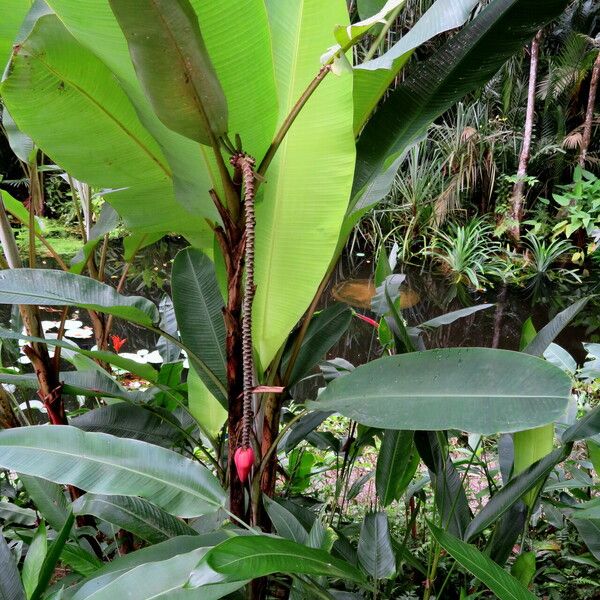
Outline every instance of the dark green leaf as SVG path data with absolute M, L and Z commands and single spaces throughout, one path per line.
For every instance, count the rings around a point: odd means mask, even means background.
M 33 501 L 37 509 L 44 518 L 56 531 L 60 531 L 64 525 L 69 515 L 69 503 L 65 495 L 64 487 L 51 482 L 45 479 L 19 474 L 19 478 L 26 490 L 28 495 Z
M 600 519 L 587 519 L 583 520 L 575 519 L 571 519 L 572 524 L 573 523 L 584 542 L 590 551 L 596 559 L 600 560 Z
M 330 349 L 336 344 L 346 331 L 350 323 L 352 315 L 351 310 L 344 304 L 337 303 L 328 307 L 313 317 L 308 327 L 301 346 L 292 368 L 288 381 L 288 385 L 292 385 L 309 373 L 312 368 L 322 360 Z M 292 344 L 290 350 L 284 355 L 282 372 L 287 373 L 292 355 L 291 349 L 295 345 Z
M 374 579 L 383 579 L 392 577 L 396 571 L 395 556 L 390 537 L 387 516 L 386 512 L 378 512 L 376 513 L 368 513 L 363 520 L 358 546 L 358 557 L 361 565 Z
M 525 504 L 522 500 L 517 500 L 500 518 L 495 524 L 492 536 L 489 545 L 489 555 L 497 564 L 504 565 L 509 557 L 519 536 L 522 535 L 527 515 L 527 508 Z
M 570 451 L 570 446 L 564 446 L 555 450 L 534 464 L 517 476 L 512 478 L 504 487 L 497 492 L 472 520 L 464 534 L 464 539 L 468 541 L 496 521 L 514 504 L 526 493 L 544 480 L 556 465 L 567 457 Z
M 102 567 L 104 563 L 94 555 L 75 544 L 71 543 L 66 543 L 62 550 L 60 560 L 74 571 L 79 574 L 87 577 Z
M 178 326 L 175 314 L 173 303 L 169 296 L 165 294 L 159 302 L 160 324 L 159 326 L 161 330 L 178 339 Z M 160 354 L 164 364 L 176 362 L 179 358 L 181 354 L 181 349 L 177 346 L 162 336 L 157 342 L 156 347 Z
M 92 410 L 70 420 L 71 425 L 88 432 L 101 432 L 121 437 L 141 440 L 165 447 L 171 447 L 180 443 L 183 438 L 181 425 L 175 416 L 162 409 L 156 408 L 152 409 L 124 402 L 118 402 Z
M 347 493 L 346 498 L 348 502 L 356 498 L 360 493 L 364 487 L 366 483 L 374 477 L 375 473 L 374 471 L 369 471 L 363 475 L 355 480 L 350 487 Z
M 385 430 L 377 461 L 376 474 L 376 488 L 380 501 L 384 507 L 401 497 L 413 476 L 417 466 L 413 458 L 415 451 L 413 444 L 414 431 Z
M 392 538 L 392 543 L 397 559 L 398 563 L 405 563 L 423 575 L 427 576 L 427 566 L 422 563 L 405 545 L 401 545 L 398 541 Z
M 302 525 L 307 531 L 311 529 L 316 518 L 316 514 L 311 510 L 301 503 L 301 499 L 297 501 L 279 497 L 275 501 L 282 506 L 294 516 Z
M 180 134 L 206 145 L 214 145 L 212 141 L 227 132 L 227 102 L 202 38 L 196 14 L 188 0 L 139 0 L 133 4 L 130 0 L 110 0 L 111 7 L 126 38 L 138 78 L 157 115 L 166 126 Z
M 138 537 L 153 544 L 161 542 L 172 537 L 184 535 L 194 535 L 195 531 L 184 522 L 169 514 L 147 500 L 128 496 L 111 496 L 87 493 L 77 499 L 73 504 L 73 510 L 75 515 L 92 515 L 134 534 Z
M 565 431 L 562 433 L 561 440 L 565 443 L 572 442 L 592 437 L 600 432 L 600 406 L 597 406 Z
M 380 11 L 386 3 L 386 0 L 357 0 L 357 7 L 360 19 L 364 20 Z
M 332 413 L 328 412 L 314 411 L 303 417 L 292 427 L 289 433 L 285 438 L 283 447 L 286 452 L 290 452 L 293 449 L 312 432 L 322 424 Z
M 442 519 L 443 527 L 455 535 L 462 536 L 467 528 L 471 519 L 471 512 L 461 478 L 458 473 L 449 454 L 448 446 L 443 433 L 417 431 L 414 438 L 419 454 L 429 469 L 431 481 L 433 487 L 435 503 Z
M 296 542 L 300 544 L 306 545 L 308 540 L 308 533 L 301 523 L 297 520 L 295 516 L 284 507 L 264 494 L 263 499 L 264 506 L 270 519 L 273 524 L 278 535 L 285 538 Z
M 438 543 L 461 565 L 481 581 L 501 600 L 534 600 L 536 597 L 516 579 L 473 546 L 458 539 L 429 523 L 429 527 Z
M 0 600 L 25 600 L 25 592 L 23 588 L 15 559 L 4 537 L 0 530 L 0 564 L 2 567 L 0 570 Z
M 495 304 L 482 304 L 469 307 L 450 312 L 428 320 L 419 324 L 418 328 L 435 328 L 452 323 L 461 318 L 463 318 L 480 311 L 490 308 Z
M 316 401 L 306 402 L 311 408 L 323 411 L 336 411 L 362 424 L 389 429 L 410 430 L 438 430 L 455 429 L 484 434 L 519 431 L 549 423 L 563 414 L 569 399 L 571 388 L 570 378 L 562 371 L 543 360 L 515 352 L 482 348 L 453 348 L 405 354 L 381 358 L 359 367 L 349 374 L 330 383 Z
M 559 334 L 586 305 L 591 297 L 586 297 L 579 300 L 559 313 L 546 325 L 542 328 L 523 350 L 526 353 L 535 356 L 542 356 L 544 352 Z
M 473 7 L 477 4 L 477 0 L 436 0 L 429 8 L 390 48 L 387 43 L 385 50 L 380 56 L 354 66 L 354 101 L 355 109 L 354 120 L 355 132 L 359 132 L 374 109 L 417 48 L 429 40 L 442 33 L 462 26 L 469 17 Z M 375 34 L 376 25 L 370 32 Z
M 218 285 L 213 264 L 207 256 L 197 249 L 188 248 L 178 253 L 173 265 L 172 278 L 172 293 L 176 319 L 181 331 L 182 341 L 200 361 L 190 356 L 198 374 L 216 398 L 226 407 L 225 344 L 225 326 L 223 316 L 224 303 Z

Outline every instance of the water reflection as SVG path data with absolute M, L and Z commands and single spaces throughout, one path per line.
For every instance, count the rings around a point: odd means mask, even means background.
M 376 292 L 375 283 L 370 279 L 353 279 L 339 282 L 333 286 L 331 293 L 332 297 L 353 307 L 369 309 L 371 305 L 371 301 Z M 415 306 L 420 300 L 418 293 L 410 289 L 404 289 L 400 291 L 400 309 L 406 309 Z
M 516 287 L 499 284 L 495 287 L 482 292 L 470 291 L 466 299 L 468 305 L 488 303 L 493 303 L 494 307 L 474 313 L 453 323 L 425 333 L 424 341 L 427 348 L 459 347 L 494 347 L 519 351 L 522 325 L 530 316 L 538 330 L 554 316 L 559 308 L 545 303 L 534 304 L 530 292 Z M 407 275 L 402 298 L 402 313 L 409 326 L 414 326 L 445 313 L 464 308 L 465 303 L 462 295 L 452 294 L 452 285 L 442 274 L 406 266 L 402 271 Z M 367 313 L 374 290 L 372 280 L 373 262 L 367 259 L 357 262 L 347 260 L 341 262 L 333 276 L 328 293 L 324 294 L 323 307 L 334 301 L 342 301 Z M 379 356 L 381 351 L 378 344 L 375 329 L 355 318 L 348 332 L 329 354 L 327 358 L 342 357 L 357 365 Z M 573 355 L 580 363 L 585 355 L 581 342 L 588 341 L 589 336 L 584 327 L 570 326 L 559 335 L 556 341 Z M 571 302 L 567 299 L 565 306 Z

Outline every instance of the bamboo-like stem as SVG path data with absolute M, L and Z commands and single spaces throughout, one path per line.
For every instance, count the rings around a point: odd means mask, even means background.
M 105 269 L 107 257 L 108 245 L 109 235 L 105 233 L 103 240 L 100 256 L 100 261 L 98 269 L 98 281 L 103 282 L 105 274 Z
M 585 165 L 592 134 L 593 119 L 594 109 L 600 76 L 600 50 L 599 50 L 593 66 L 590 82 L 590 85 L 582 138 L 581 150 L 579 158 L 579 165 L 583 168 Z
M 517 180 L 513 187 L 511 203 L 510 217 L 511 221 L 509 231 L 512 238 L 518 242 L 520 235 L 520 223 L 523 211 L 525 187 L 525 180 L 530 157 L 533 128 L 533 124 L 535 115 L 535 104 L 539 51 L 543 30 L 539 30 L 531 44 L 531 53 L 526 115 L 523 139 L 519 160 L 517 175 Z
M 35 242 L 36 238 L 35 233 L 35 210 L 36 196 L 38 196 L 39 182 L 35 163 L 30 163 L 30 170 L 31 192 L 30 196 L 28 222 L 28 238 L 29 242 L 28 246 L 29 260 L 29 268 L 36 268 L 36 251 Z M 37 182 L 34 186 L 34 180 Z
M 68 307 L 64 307 L 62 311 L 60 323 L 57 338 L 59 341 L 63 339 L 65 331 L 65 325 L 68 309 Z M 54 355 L 54 368 L 57 373 L 60 369 L 61 346 L 55 346 Z
M 88 237 L 85 225 L 82 216 L 81 211 L 77 197 L 77 192 L 73 178 L 69 175 L 67 175 L 68 180 L 71 190 L 71 194 L 74 207 L 80 231 L 81 236 L 84 244 L 88 242 Z
M 0 241 L 6 260 L 8 267 L 12 269 L 22 268 L 22 261 L 13 234 L 3 201 L 0 195 Z
M 147 236 L 146 235 L 142 235 L 138 244 L 125 264 L 120 278 L 116 288 L 117 293 L 121 293 L 125 284 L 127 275 L 130 269 L 134 259 L 145 240 Z M 108 346 L 108 340 L 114 319 L 114 315 L 108 315 L 104 329 L 104 333 L 102 341 L 102 347 L 105 348 Z
M 36 239 L 38 239 L 46 248 L 62 270 L 68 272 L 69 268 L 47 239 L 40 233 L 35 230 L 35 222 L 34 224 L 33 231 Z M 29 228 L 31 233 L 31 224 L 24 221 L 17 215 L 12 215 L 16 220 L 24 226 Z

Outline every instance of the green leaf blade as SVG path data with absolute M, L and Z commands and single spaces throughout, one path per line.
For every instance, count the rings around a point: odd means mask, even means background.
M 210 391 L 222 404 L 226 405 L 226 397 L 224 392 L 226 385 L 225 327 L 223 315 L 224 302 L 217 281 L 214 264 L 204 253 L 196 249 L 188 248 L 178 253 L 173 265 L 172 280 L 172 292 L 174 308 L 183 343 L 201 360 L 200 364 L 190 357 L 198 374 Z
M 73 510 L 75 515 L 92 515 L 114 525 L 118 528 L 123 529 L 152 544 L 158 543 L 170 538 L 182 535 L 196 535 L 195 531 L 182 521 L 160 509 L 160 508 L 144 499 L 127 496 L 115 496 L 86 493 L 73 503 Z
M 255 269 L 256 293 L 253 309 L 253 328 L 255 345 L 261 366 L 266 368 L 309 305 L 324 275 L 335 250 L 348 199 L 354 170 L 355 146 L 352 130 L 352 77 L 347 72 L 338 77 L 329 75 L 323 80 L 292 125 L 265 174 L 266 180 L 261 186 L 256 208 L 256 254 Z M 282 123 L 321 67 L 319 56 L 331 45 L 333 25 L 349 20 L 344 0 L 284 2 L 270 0 L 266 3 L 271 25 L 276 84 L 279 97 L 278 125 Z M 294 283 L 293 293 L 288 289 L 291 279 Z
M 335 558 L 323 550 L 313 549 L 288 540 L 264 536 L 243 536 L 227 540 L 210 551 L 205 558 L 208 566 L 233 581 L 256 578 L 278 572 L 295 574 L 322 575 L 361 582 L 365 579 L 358 570 L 347 563 Z M 196 579 L 193 573 L 189 583 L 193 586 Z
M 87 433 L 70 426 L 36 426 L 0 431 L 0 463 L 2 467 L 63 484 L 69 484 L 94 493 L 139 496 L 149 499 L 175 516 L 188 517 L 199 516 L 215 510 L 224 503 L 224 493 L 214 476 L 204 467 L 169 450 L 135 440 L 124 439 L 100 433 Z M 44 455 L 44 461 L 39 460 L 40 455 Z
M 515 352 L 480 348 L 455 348 L 406 354 L 378 359 L 360 367 L 348 375 L 333 381 L 309 407 L 322 411 L 336 411 L 363 424 L 375 427 L 408 430 L 437 430 L 454 429 L 485 434 L 517 431 L 547 424 L 562 415 L 568 403 L 571 387 L 570 379 L 564 372 L 542 360 Z
M 438 542 L 455 560 L 487 586 L 501 600 L 534 600 L 536 597 L 516 579 L 473 546 L 465 543 L 429 523 L 429 527 L 433 535 Z
M 204 43 L 196 15 L 188 0 L 145 0 L 132 3 L 128 0 L 110 0 L 111 7 L 127 40 L 130 52 L 139 80 L 157 115 L 166 126 L 184 136 L 206 145 L 215 145 L 215 140 L 227 132 L 227 102 Z

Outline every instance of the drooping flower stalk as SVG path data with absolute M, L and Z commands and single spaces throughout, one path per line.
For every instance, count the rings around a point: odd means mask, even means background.
M 241 439 L 240 447 L 236 453 L 236 464 L 241 481 L 245 480 L 254 461 L 254 455 L 250 445 L 250 435 L 252 426 L 253 414 L 252 406 L 254 382 L 254 368 L 252 334 L 252 308 L 255 291 L 254 274 L 254 257 L 255 223 L 254 205 L 255 193 L 255 160 L 249 155 L 242 153 L 236 153 L 231 159 L 231 163 L 237 171 L 241 173 L 244 190 L 245 236 L 245 282 L 242 306 L 242 352 L 243 374 L 243 413 Z

